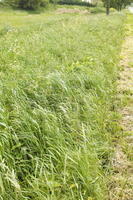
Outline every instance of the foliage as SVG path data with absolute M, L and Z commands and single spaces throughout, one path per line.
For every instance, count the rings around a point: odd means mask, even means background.
M 107 200 L 107 189 L 106 185 L 109 168 L 110 157 L 112 152 L 111 139 L 116 131 L 117 127 L 114 118 L 114 107 L 115 83 L 117 76 L 118 57 L 123 36 L 123 26 L 124 16 L 116 13 L 106 19 L 104 15 L 68 14 L 57 14 L 57 12 L 35 15 L 25 11 L 0 11 L 0 18 L 0 81 L 0 198 L 4 200 L 22 200 L 26 199 L 39 200 L 80 200 L 84 199 Z
M 129 3 L 130 5 L 131 0 L 103 0 L 105 6 L 107 6 L 107 2 L 109 1 L 110 3 L 110 7 L 114 8 L 120 11 L 123 7 L 124 9 Z
M 7 4 L 8 4 L 14 7 L 16 7 L 24 9 L 35 10 L 41 7 L 46 7 L 48 3 L 48 0 L 6 0 L 4 1 L 6 5 Z
M 44 7 L 48 4 L 48 0 L 19 0 L 19 4 L 18 4 L 20 8 L 29 9 L 33 10 L 32 9 L 34 10 L 39 8 L 40 7 Z
M 91 3 L 79 0 L 58 0 L 58 3 L 61 4 L 71 5 L 75 5 L 86 6 L 92 7 L 96 6 L 92 4 Z
M 88 10 L 92 13 L 96 14 L 101 13 L 105 13 L 105 9 L 106 8 L 97 6 L 92 8 L 91 8 Z

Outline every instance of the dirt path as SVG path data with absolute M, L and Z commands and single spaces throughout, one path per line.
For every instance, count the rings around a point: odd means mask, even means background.
M 120 106 L 119 112 L 121 116 L 120 125 L 122 128 L 122 132 L 121 130 L 120 136 L 118 136 L 117 144 L 115 148 L 115 152 L 114 156 L 112 160 L 113 172 L 113 176 L 111 177 L 110 192 L 109 191 L 110 200 L 133 200 L 133 24 L 131 24 L 129 19 L 129 23 L 127 25 L 127 35 L 123 44 L 123 46 L 121 56 L 122 58 L 120 63 L 121 69 L 120 78 L 119 76 L 118 85 L 118 95 Z M 130 15 L 127 17 L 133 20 L 133 16 Z
M 57 14 L 72 13 L 76 13 L 85 14 L 91 13 L 89 11 L 85 9 L 71 8 L 58 8 L 56 11 Z

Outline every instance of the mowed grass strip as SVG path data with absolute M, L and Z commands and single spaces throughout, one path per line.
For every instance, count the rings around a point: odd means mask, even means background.
M 109 171 L 109 162 L 112 151 L 111 142 L 112 135 L 115 130 L 115 125 L 112 124 L 113 106 L 115 91 L 115 83 L 117 76 L 117 68 L 123 32 L 124 15 L 115 13 L 108 17 L 103 14 L 94 15 L 72 14 L 58 14 L 55 12 L 48 12 L 44 14 L 30 14 L 20 11 L 3 11 L 0 15 L 0 93 L 0 197 L 4 200 L 22 200 L 26 199 L 39 200 L 107 200 L 107 189 L 106 184 Z

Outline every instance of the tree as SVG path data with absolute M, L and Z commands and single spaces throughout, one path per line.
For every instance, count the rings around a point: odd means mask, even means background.
M 14 7 L 15 7 L 23 9 L 34 10 L 38 9 L 40 7 L 44 7 L 48 4 L 48 0 L 5 0 L 5 4 L 6 3 Z
M 123 10 L 121 9 L 124 8 L 129 4 L 131 4 L 129 3 L 133 0 L 103 0 L 104 4 L 104 5 L 106 8 L 106 13 L 109 14 L 109 11 L 110 7 L 117 9 L 119 11 Z
M 19 7 L 24 9 L 35 10 L 39 8 L 40 7 L 45 7 L 48 2 L 49 1 L 43 0 L 19 0 L 18 5 Z
M 106 14 L 109 15 L 110 11 L 110 0 L 106 0 Z

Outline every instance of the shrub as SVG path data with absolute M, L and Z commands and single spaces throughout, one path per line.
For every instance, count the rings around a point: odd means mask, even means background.
M 44 7 L 48 4 L 48 0 L 19 0 L 19 4 L 18 5 L 20 8 L 34 10 L 38 9 L 40 7 Z
M 104 13 L 105 11 L 106 10 L 102 7 L 93 7 L 95 8 L 91 8 L 89 9 L 91 13 L 97 14 L 98 13 Z
M 31 10 L 35 10 L 41 7 L 46 7 L 48 3 L 48 0 L 5 0 L 5 4 L 8 5 L 12 6 L 13 7 L 17 7 L 23 9 Z

